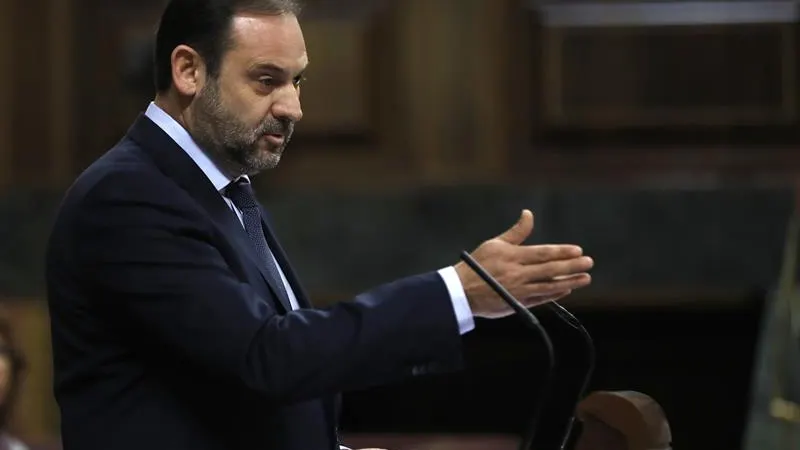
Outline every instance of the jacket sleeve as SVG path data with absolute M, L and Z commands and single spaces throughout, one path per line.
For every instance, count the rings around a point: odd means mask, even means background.
M 132 333 L 150 350 L 257 391 L 276 402 L 292 402 L 381 383 L 412 374 L 455 369 L 461 365 L 461 340 L 446 286 L 436 272 L 417 275 L 391 282 L 331 307 L 280 313 L 233 273 L 218 247 L 219 233 L 198 209 L 183 199 L 167 198 L 159 187 L 117 179 L 112 183 L 101 183 L 83 199 L 76 209 L 73 246 L 74 268 L 92 292 L 96 306 L 121 333 Z

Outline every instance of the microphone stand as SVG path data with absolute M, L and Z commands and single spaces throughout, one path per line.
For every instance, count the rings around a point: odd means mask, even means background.
M 591 336 L 579 320 L 565 308 L 556 302 L 551 302 L 546 305 L 554 311 L 558 318 L 572 327 L 581 335 L 585 345 L 587 357 L 587 369 L 584 375 L 580 389 L 576 394 L 573 403 L 573 408 L 564 432 L 559 449 L 564 450 L 568 443 L 571 436 L 575 420 L 575 411 L 579 403 L 585 395 L 595 368 L 596 358 L 596 351 L 593 340 Z
M 529 450 L 535 437 L 542 410 L 549 392 L 553 379 L 555 363 L 555 359 L 552 342 L 547 332 L 533 313 L 521 304 L 466 251 L 462 251 L 461 259 L 475 271 L 518 315 L 526 326 L 536 331 L 544 341 L 547 353 L 547 367 L 546 378 L 540 390 L 541 401 L 535 407 L 518 450 Z
M 521 450 L 529 450 L 535 438 L 543 406 L 546 402 L 553 380 L 555 360 L 552 342 L 547 332 L 533 313 L 520 303 L 466 251 L 462 251 L 461 259 L 473 269 L 520 317 L 528 328 L 533 328 L 543 339 L 547 352 L 548 369 L 546 375 L 546 381 L 540 390 L 541 394 L 541 400 L 535 408 L 519 448 Z M 550 302 L 546 305 L 554 312 L 559 319 L 578 331 L 584 342 L 586 349 L 588 367 L 584 375 L 580 388 L 573 401 L 573 407 L 558 449 L 564 450 L 568 443 L 574 426 L 575 416 L 575 409 L 584 396 L 594 371 L 596 359 L 596 350 L 591 336 L 578 319 L 564 307 L 555 302 Z

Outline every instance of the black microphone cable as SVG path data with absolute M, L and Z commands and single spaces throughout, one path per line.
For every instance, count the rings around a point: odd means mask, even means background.
M 559 449 L 564 450 L 568 443 L 574 426 L 575 414 L 578 405 L 585 395 L 592 376 L 594 372 L 596 361 L 596 349 L 592 337 L 579 320 L 574 315 L 561 305 L 555 302 L 550 302 L 547 305 L 560 319 L 579 332 L 584 342 L 587 358 L 587 369 L 584 375 L 580 389 L 576 394 L 573 403 L 573 408 L 561 441 Z

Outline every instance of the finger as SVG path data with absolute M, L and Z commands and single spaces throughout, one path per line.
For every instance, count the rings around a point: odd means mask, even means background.
M 515 249 L 517 260 L 523 264 L 534 264 L 552 261 L 570 259 L 576 258 L 582 256 L 583 252 L 582 248 L 576 245 L 560 244 L 551 244 L 549 245 L 542 245 L 520 246 Z
M 521 212 L 519 220 L 510 228 L 496 238 L 511 244 L 518 245 L 525 241 L 530 235 L 533 230 L 534 221 L 532 212 L 526 209 Z
M 522 278 L 529 282 L 533 282 L 546 281 L 570 275 L 589 271 L 594 265 L 592 258 L 586 256 L 582 256 L 574 259 L 561 260 L 523 266 L 522 271 Z
M 524 294 L 523 298 L 528 298 L 536 296 L 547 296 L 558 295 L 563 292 L 570 291 L 584 287 L 591 283 L 591 276 L 587 273 L 580 273 L 559 279 L 554 279 L 532 283 L 524 286 L 522 290 Z

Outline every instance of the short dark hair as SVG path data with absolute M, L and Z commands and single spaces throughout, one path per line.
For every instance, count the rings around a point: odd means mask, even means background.
M 233 17 L 238 14 L 248 13 L 270 15 L 279 15 L 288 14 L 298 16 L 301 8 L 298 0 L 170 0 L 161 17 L 156 37 L 154 52 L 154 71 L 156 91 L 160 93 L 169 89 L 172 84 L 171 54 L 178 45 L 187 45 L 195 49 L 203 59 L 207 67 L 208 77 L 217 78 L 223 57 L 230 45 L 230 27 Z

